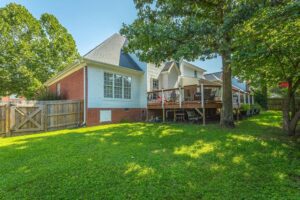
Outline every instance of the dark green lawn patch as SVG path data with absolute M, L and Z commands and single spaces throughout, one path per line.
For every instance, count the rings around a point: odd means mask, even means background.
M 137 199 L 300 199 L 300 149 L 298 143 L 285 137 L 280 129 L 280 112 L 267 112 L 239 123 L 236 129 L 222 129 L 217 125 L 163 124 L 129 123 L 60 131 L 17 137 L 0 139 L 0 199 Z

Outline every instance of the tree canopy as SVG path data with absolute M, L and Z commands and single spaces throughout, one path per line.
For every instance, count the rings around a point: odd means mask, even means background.
M 0 9 L 0 82 L 0 96 L 15 94 L 29 97 L 33 96 L 37 89 L 40 88 L 45 81 L 78 58 L 79 56 L 74 39 L 52 14 L 43 14 L 40 20 L 36 19 L 25 7 L 14 3 L 12 3 Z
M 253 83 L 258 82 L 263 82 L 272 87 L 278 87 L 279 82 L 288 82 L 289 86 L 286 90 L 282 89 L 286 96 L 284 116 L 284 129 L 292 135 L 295 134 L 295 127 L 300 117 L 300 111 L 295 110 L 296 108 L 294 99 L 296 93 L 300 86 L 300 39 L 299 35 L 300 31 L 300 1 L 289 1 L 278 5 L 261 9 L 249 20 L 237 28 L 234 44 L 234 50 L 232 58 L 235 74 L 247 80 L 251 80 Z
M 233 46 L 235 27 L 251 17 L 261 6 L 270 4 L 270 1 L 256 0 L 203 0 L 199 1 L 187 0 L 183 1 L 179 0 L 135 0 L 135 4 L 138 12 L 138 17 L 132 24 L 123 26 L 121 33 L 125 35 L 129 41 L 127 50 L 136 53 L 142 60 L 157 63 L 172 59 L 179 60 L 183 58 L 190 61 L 197 59 L 209 59 L 214 57 L 218 54 L 222 56 L 223 66 L 223 73 L 222 77 L 223 81 L 223 103 L 221 117 L 221 125 L 228 127 L 233 127 L 232 98 L 231 71 L 231 58 Z

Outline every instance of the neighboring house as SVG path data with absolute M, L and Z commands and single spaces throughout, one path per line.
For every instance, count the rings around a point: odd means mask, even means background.
M 205 70 L 201 68 L 183 60 L 179 62 L 172 61 L 163 63 L 159 66 L 149 63 L 141 62 L 134 54 L 130 54 L 123 52 L 123 48 L 126 43 L 126 38 L 118 34 L 114 34 L 109 38 L 93 49 L 81 58 L 81 60 L 68 67 L 45 83 L 51 92 L 62 95 L 67 99 L 76 99 L 84 101 L 84 122 L 89 126 L 108 122 L 135 121 L 145 120 L 149 113 L 162 114 L 165 120 L 165 113 L 169 113 L 181 109 L 197 111 L 198 115 L 205 116 L 205 108 L 212 114 L 222 106 L 221 99 L 221 82 L 206 77 Z M 174 120 L 177 118 L 174 113 Z
M 8 96 L 0 97 L 0 101 L 3 102 L 17 102 L 26 100 L 26 98 L 24 97 L 20 97 L 16 95 L 12 95 Z

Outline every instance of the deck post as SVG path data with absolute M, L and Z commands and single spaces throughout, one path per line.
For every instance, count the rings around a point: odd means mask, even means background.
M 248 104 L 250 105 L 251 104 L 250 101 L 250 94 L 246 95 L 248 96 Z
M 243 93 L 244 99 L 244 104 L 246 104 L 246 93 Z
M 164 92 L 162 88 L 161 93 L 162 91 L 162 96 L 161 101 L 162 99 L 162 110 L 163 114 L 162 112 L 163 116 L 163 122 L 165 122 L 165 112 L 164 103 L 165 99 L 164 96 Z
M 173 121 L 176 122 L 176 110 L 174 108 L 173 113 Z
M 240 99 L 241 93 L 239 89 L 238 94 L 238 104 L 236 112 L 237 116 L 237 121 L 239 121 L 240 105 L 241 105 L 241 97 Z
M 201 104 L 203 112 L 203 124 L 204 126 L 206 122 L 205 119 L 205 109 L 204 98 L 205 100 L 204 95 L 204 87 L 202 83 L 201 86 Z
M 241 94 L 239 89 L 238 94 L 238 108 L 240 106 L 241 100 L 240 96 Z
M 181 92 L 181 90 L 182 92 L 181 87 L 179 87 L 179 105 L 181 109 L 182 105 L 182 96 Z

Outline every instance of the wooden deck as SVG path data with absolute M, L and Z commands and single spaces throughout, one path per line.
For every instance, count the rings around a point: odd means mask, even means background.
M 201 102 L 199 101 L 184 101 L 180 103 L 176 102 L 164 102 L 164 104 L 158 102 L 156 103 L 148 103 L 148 108 L 149 110 L 166 109 L 188 109 L 203 108 L 203 106 Z M 219 101 L 210 101 L 204 103 L 204 108 L 220 108 L 222 107 L 222 103 Z

